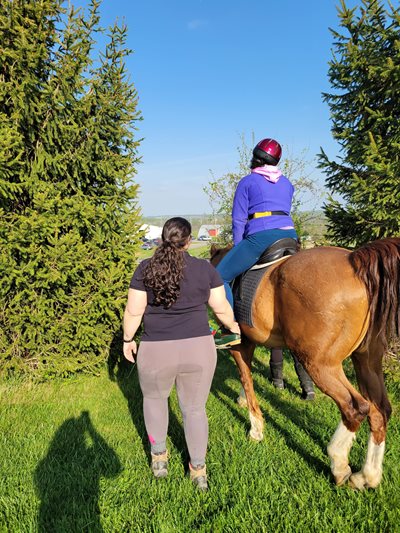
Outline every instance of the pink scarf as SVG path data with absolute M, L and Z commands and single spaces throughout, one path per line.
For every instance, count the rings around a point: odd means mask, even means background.
M 269 181 L 273 183 L 276 183 L 282 175 L 282 173 L 276 166 L 270 165 L 263 165 L 265 166 L 253 168 L 251 172 L 257 173 L 263 176 Z

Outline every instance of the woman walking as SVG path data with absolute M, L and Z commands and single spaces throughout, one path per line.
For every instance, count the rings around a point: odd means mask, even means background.
M 208 489 L 205 460 L 208 438 L 208 421 L 205 407 L 211 386 L 216 364 L 216 350 L 208 323 L 207 304 L 211 307 L 219 321 L 232 332 L 239 333 L 239 325 L 235 322 L 231 306 L 226 298 L 222 279 L 213 266 L 205 260 L 192 257 L 187 253 L 191 237 L 191 225 L 185 218 L 177 217 L 168 220 L 163 227 L 161 244 L 156 250 L 152 258 L 142 261 L 137 268 L 131 280 L 124 317 L 124 356 L 133 363 L 137 348 L 134 336 L 143 318 L 144 330 L 137 355 L 139 381 L 143 396 L 144 419 L 151 449 L 152 469 L 155 478 L 167 476 L 168 457 L 166 442 L 168 426 L 168 398 L 175 383 L 180 407 L 182 412 L 185 437 L 190 457 L 189 470 L 192 481 L 201 490 Z

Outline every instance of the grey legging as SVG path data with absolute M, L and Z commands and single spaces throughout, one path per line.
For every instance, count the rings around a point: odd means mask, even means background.
M 185 437 L 192 466 L 199 466 L 204 464 L 208 440 L 208 421 L 205 408 L 215 370 L 217 357 L 213 337 L 209 335 L 200 337 L 177 340 L 140 342 L 137 360 L 140 386 L 143 394 L 143 400 L 144 418 L 152 453 L 163 452 L 166 448 L 166 440 L 168 425 L 168 398 L 175 383 L 180 407 L 182 413 Z

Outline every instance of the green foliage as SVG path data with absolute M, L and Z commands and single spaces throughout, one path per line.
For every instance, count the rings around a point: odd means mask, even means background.
M 215 177 L 212 171 L 211 174 L 212 180 L 203 189 L 208 196 L 213 215 L 219 215 L 222 226 L 222 230 L 218 237 L 219 242 L 228 243 L 232 241 L 232 226 L 231 213 L 235 191 L 239 180 L 249 172 L 249 162 L 251 158 L 251 151 L 246 142 L 243 133 L 240 138 L 242 143 L 237 147 L 238 157 L 238 162 L 236 172 L 229 172 L 219 177 Z M 252 143 L 254 143 L 254 135 L 252 135 Z
M 204 189 L 209 198 L 209 202 L 214 213 L 223 216 L 223 229 L 217 240 L 229 243 L 232 239 L 232 232 L 231 213 L 235 191 L 239 180 L 250 172 L 249 165 L 252 155 L 253 147 L 256 143 L 252 134 L 250 148 L 246 141 L 244 135 L 241 135 L 241 145 L 237 147 L 238 157 L 237 171 L 229 172 L 218 178 L 212 174 L 212 179 Z M 291 214 L 295 224 L 296 230 L 300 238 L 305 234 L 305 227 L 315 219 L 315 209 L 314 205 L 309 211 L 303 211 L 307 203 L 307 196 L 312 195 L 314 201 L 321 198 L 321 192 L 308 171 L 308 164 L 305 150 L 297 157 L 287 149 L 283 151 L 288 155 L 281 160 L 280 167 L 282 173 L 290 179 L 294 186 L 295 190 Z
M 385 355 L 384 362 L 384 368 L 385 374 L 394 384 L 394 389 L 397 390 L 398 395 L 400 395 L 400 339 L 392 339 L 389 344 L 388 349 Z
M 333 194 L 339 194 L 343 201 L 331 197 L 324 208 L 328 221 L 329 234 L 337 244 L 347 246 L 358 245 L 376 238 L 400 235 L 400 112 L 398 91 L 400 82 L 400 8 L 391 5 L 385 10 L 383 0 L 362 0 L 361 5 L 350 10 L 342 0 L 338 12 L 343 33 L 332 31 L 334 42 L 333 57 L 329 64 L 328 75 L 333 91 L 322 96 L 330 107 L 333 137 L 339 143 L 341 150 L 339 161 L 330 160 L 322 148 L 319 157 L 319 165 L 327 175 L 326 184 Z
M 289 178 L 295 188 L 291 213 L 299 239 L 302 239 L 309 234 L 309 230 L 313 224 L 317 223 L 319 216 L 317 212 L 317 207 L 323 195 L 323 193 L 309 171 L 309 162 L 307 159 L 307 151 L 303 150 L 298 156 L 294 155 L 288 148 L 284 151 L 287 155 L 284 158 L 280 167 L 284 175 Z
M 126 73 L 124 61 L 129 51 L 125 46 L 126 28 L 115 25 L 109 29 L 109 39 L 105 51 L 94 61 L 95 34 L 100 31 L 97 0 L 91 0 L 87 14 L 72 7 L 66 12 L 58 0 L 16 0 L 0 4 L 0 41 L 3 45 L 0 67 L 0 312 L 0 370 L 7 373 L 33 371 L 40 375 L 65 375 L 78 371 L 93 371 L 103 364 L 113 337 L 119 328 L 129 275 L 133 271 L 138 241 L 137 185 L 131 182 L 136 172 L 138 142 L 134 135 L 136 121 L 141 118 L 137 108 L 137 94 Z

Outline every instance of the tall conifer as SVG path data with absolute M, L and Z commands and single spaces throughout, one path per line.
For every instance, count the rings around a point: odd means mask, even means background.
M 360 6 L 350 10 L 342 0 L 338 11 L 342 32 L 331 30 L 334 38 L 333 57 L 329 64 L 328 75 L 333 91 L 322 96 L 330 107 L 333 137 L 340 145 L 340 157 L 336 160 L 329 159 L 323 149 L 319 157 L 320 166 L 327 175 L 326 183 L 331 192 L 339 195 L 329 200 L 325 207 L 325 212 L 329 222 L 329 234 L 337 244 L 348 246 L 358 245 L 376 238 L 400 235 L 400 26 L 400 8 L 391 5 L 386 9 L 382 0 L 362 0 Z
M 116 25 L 110 28 L 106 50 L 94 61 L 95 36 L 99 31 L 99 1 L 91 0 L 87 13 L 72 8 L 66 11 L 59 0 L 12 0 L 0 5 L 0 42 L 5 52 L 0 59 L 0 111 L 4 135 L 0 144 L 0 205 L 2 222 L 0 232 L 0 337 L 3 368 L 36 369 L 43 374 L 66 374 L 80 370 L 92 370 L 105 362 L 114 335 L 119 327 L 129 277 L 133 269 L 138 240 L 137 186 L 132 181 L 138 161 L 135 126 L 140 117 L 137 107 L 137 94 L 125 70 L 125 58 L 130 51 L 125 46 L 127 28 Z

